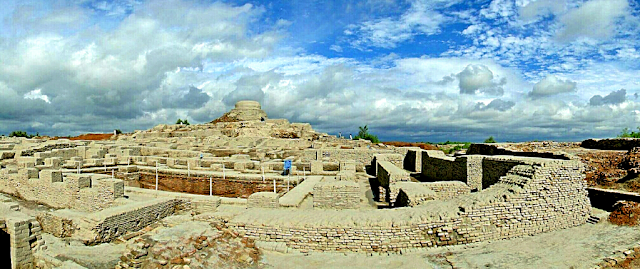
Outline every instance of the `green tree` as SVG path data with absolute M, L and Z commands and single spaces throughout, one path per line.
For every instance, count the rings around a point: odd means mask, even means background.
M 360 126 L 359 129 L 358 135 L 353 138 L 354 140 L 363 139 L 371 141 L 373 143 L 380 143 L 380 141 L 377 136 L 369 133 L 369 130 L 367 125 L 363 126 Z
M 496 143 L 496 142 L 493 136 L 491 136 L 483 141 L 485 142 L 483 143 Z
M 176 122 L 176 124 L 183 124 L 183 121 L 180 119 L 179 118 Z
M 190 125 L 190 124 L 187 119 L 186 119 L 181 122 L 185 125 Z
M 630 131 L 630 129 L 629 128 L 625 128 L 621 131 L 623 132 L 616 137 L 621 138 L 640 138 L 640 127 L 638 127 L 638 132 Z
M 23 131 L 14 131 L 9 134 L 9 137 L 20 137 L 31 138 L 35 136 L 33 135 L 29 135 L 27 132 Z

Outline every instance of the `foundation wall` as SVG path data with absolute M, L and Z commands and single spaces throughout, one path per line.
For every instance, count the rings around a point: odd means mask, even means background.
M 159 198 L 144 203 L 140 203 L 107 209 L 97 213 L 87 216 L 97 224 L 90 230 L 93 232 L 94 238 L 87 243 L 93 244 L 97 243 L 110 242 L 120 236 L 130 232 L 135 232 L 157 221 L 175 213 L 185 202 L 185 200 L 179 199 L 173 199 Z

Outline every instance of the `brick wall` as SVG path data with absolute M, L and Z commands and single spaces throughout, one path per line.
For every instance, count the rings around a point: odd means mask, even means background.
M 341 209 L 357 208 L 360 203 L 360 189 L 358 183 L 351 181 L 325 181 L 316 184 L 313 189 L 313 204 L 314 208 Z
M 247 208 L 279 208 L 279 200 L 280 196 L 278 193 L 270 192 L 257 192 L 249 196 L 247 202 Z
M 324 211 L 251 211 L 236 217 L 230 221 L 230 226 L 248 238 L 265 241 L 283 242 L 290 248 L 306 251 L 378 251 L 382 252 L 397 251 L 409 248 L 453 245 L 530 235 L 584 224 L 588 217 L 591 209 L 585 188 L 584 168 L 580 162 L 566 161 L 559 163 L 551 163 L 541 160 L 525 160 L 511 170 L 495 184 L 484 191 L 465 195 L 463 199 L 455 198 L 448 201 L 434 201 L 418 207 L 389 210 L 379 210 L 364 214 L 359 214 L 354 210 Z M 296 219 L 296 225 L 292 224 L 286 219 Z

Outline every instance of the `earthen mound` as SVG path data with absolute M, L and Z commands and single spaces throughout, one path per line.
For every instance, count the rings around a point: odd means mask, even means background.
M 96 141 L 101 140 L 109 140 L 113 135 L 112 133 L 104 134 L 97 134 L 93 133 L 95 134 L 85 134 L 74 137 L 70 137 L 69 139 L 72 140 L 92 140 Z
M 430 144 L 422 143 L 407 142 L 397 141 L 389 141 L 387 142 L 383 142 L 383 144 L 398 147 L 419 147 L 425 150 L 437 150 L 439 149 L 435 146 Z
M 635 202 L 625 201 L 616 203 L 614 206 L 614 210 L 610 213 L 609 218 L 610 222 L 617 225 L 634 226 L 638 225 L 640 218 L 640 204 Z

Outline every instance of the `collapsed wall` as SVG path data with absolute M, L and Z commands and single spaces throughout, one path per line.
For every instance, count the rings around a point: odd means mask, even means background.
M 553 160 L 534 158 L 509 158 L 518 163 L 487 190 L 456 197 L 448 201 L 432 201 L 416 207 L 374 211 L 364 213 L 357 210 L 315 210 L 287 211 L 270 209 L 250 210 L 231 219 L 228 225 L 250 239 L 285 243 L 289 248 L 307 251 L 339 251 L 344 250 L 374 252 L 398 251 L 409 248 L 464 244 L 536 234 L 584 224 L 590 213 L 591 207 L 587 196 L 583 165 L 576 161 Z

